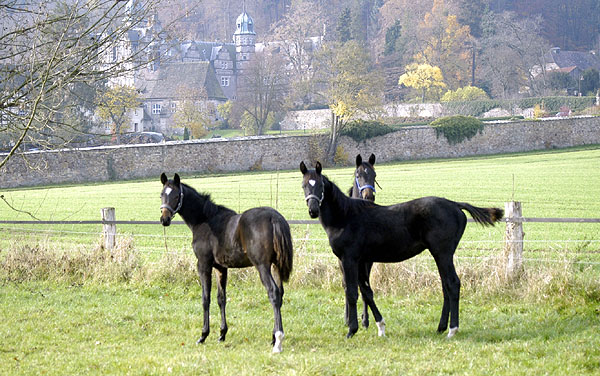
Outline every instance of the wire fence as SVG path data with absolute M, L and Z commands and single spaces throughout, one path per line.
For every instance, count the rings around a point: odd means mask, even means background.
M 182 221 L 174 221 L 168 230 L 162 227 L 159 221 L 76 220 L 54 221 L 0 221 L 0 230 L 3 248 L 10 247 L 10 242 L 48 243 L 66 250 L 101 244 L 106 234 L 105 225 L 115 226 L 115 243 L 129 242 L 139 252 L 152 257 L 167 253 L 192 255 L 190 244 L 191 234 Z M 525 224 L 528 235 L 515 242 L 520 242 L 524 250 L 522 261 L 528 263 L 568 263 L 585 266 L 600 267 L 600 234 L 600 218 L 506 218 L 504 222 Z M 499 259 L 505 258 L 507 240 L 505 232 L 501 225 L 480 235 L 465 236 L 458 246 L 455 259 L 465 262 L 479 262 L 493 258 Z M 296 257 L 335 261 L 335 257 L 328 246 L 328 239 L 317 220 L 290 220 Z M 542 229 L 536 237 L 535 229 L 526 226 L 557 226 L 587 226 L 584 232 L 571 231 L 568 238 L 546 237 L 554 232 Z M 594 227 L 590 232 L 589 226 Z

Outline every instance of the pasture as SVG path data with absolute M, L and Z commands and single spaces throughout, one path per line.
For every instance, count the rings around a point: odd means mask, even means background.
M 372 277 L 375 299 L 388 325 L 386 338 L 377 338 L 375 326 L 359 330 L 353 339 L 344 339 L 343 298 L 340 273 L 320 225 L 293 225 L 295 268 L 287 288 L 282 311 L 285 334 L 283 353 L 273 357 L 270 352 L 271 308 L 255 270 L 231 271 L 228 292 L 229 333 L 225 343 L 218 343 L 218 309 L 215 295 L 212 302 L 212 332 L 205 345 L 194 345 L 201 331 L 201 291 L 195 275 L 190 232 L 186 226 L 171 226 L 164 231 L 160 225 L 119 225 L 118 248 L 111 252 L 99 249 L 101 225 L 1 225 L 0 254 L 0 336 L 0 372 L 27 374 L 170 374 L 272 374 L 279 373 L 320 375 L 363 374 L 596 374 L 600 369 L 600 226 L 596 224 L 525 223 L 525 276 L 514 284 L 504 280 L 498 270 L 502 260 L 504 225 L 487 229 L 470 222 L 456 253 L 457 272 L 462 281 L 461 330 L 451 341 L 435 333 L 441 302 L 441 288 L 433 260 L 426 252 L 399 265 L 376 265 Z M 522 201 L 525 217 L 600 217 L 600 147 L 462 159 L 376 164 L 378 188 L 376 203 L 391 204 L 430 194 L 483 206 L 501 206 L 509 200 Z M 99 220 L 101 207 L 115 207 L 118 220 L 159 220 L 161 182 L 154 180 L 8 190 L 1 193 L 15 211 L 1 201 L 0 220 L 30 220 L 32 215 L 43 220 Z M 239 211 L 262 205 L 276 207 L 288 220 L 309 219 L 300 184 L 301 174 L 296 170 L 222 175 L 181 176 L 184 182 L 201 191 L 210 193 L 215 202 Z M 353 168 L 326 168 L 324 173 L 341 188 L 350 187 Z

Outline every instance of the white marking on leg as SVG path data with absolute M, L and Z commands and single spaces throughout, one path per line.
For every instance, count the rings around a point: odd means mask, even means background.
M 382 337 L 385 336 L 385 322 L 382 318 L 382 320 L 378 322 L 376 322 L 376 324 L 378 328 L 378 336 Z
M 275 353 L 280 353 L 282 350 L 282 341 L 284 337 L 284 333 L 281 331 L 277 331 L 275 334 L 275 344 L 274 344 L 272 352 Z
M 459 328 L 457 327 L 453 328 L 450 328 L 448 333 L 447 338 L 451 338 L 457 333 Z

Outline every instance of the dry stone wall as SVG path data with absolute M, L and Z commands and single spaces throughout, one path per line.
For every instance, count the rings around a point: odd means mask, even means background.
M 162 172 L 173 173 L 201 173 L 257 170 L 296 169 L 302 160 L 310 161 L 315 143 L 323 143 L 325 136 L 276 136 L 202 140 L 157 144 L 120 146 L 44 152 L 31 152 L 14 156 L 0 171 L 0 188 L 67 183 L 76 183 L 158 177 Z M 357 153 L 367 154 L 375 152 L 379 163 L 400 160 L 455 157 L 549 149 L 592 144 L 600 144 L 600 117 L 590 117 L 490 124 L 486 125 L 482 133 L 455 145 L 450 145 L 443 136 L 437 137 L 434 130 L 428 126 L 404 128 L 396 132 L 357 143 L 350 138 L 342 137 L 339 142 L 348 156 L 348 165 L 352 164 Z

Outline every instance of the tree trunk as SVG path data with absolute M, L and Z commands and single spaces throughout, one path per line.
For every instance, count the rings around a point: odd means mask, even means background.
M 331 133 L 326 155 L 327 161 L 332 164 L 333 164 L 338 142 L 338 136 L 340 124 L 340 119 L 338 115 L 332 114 L 332 126 Z

